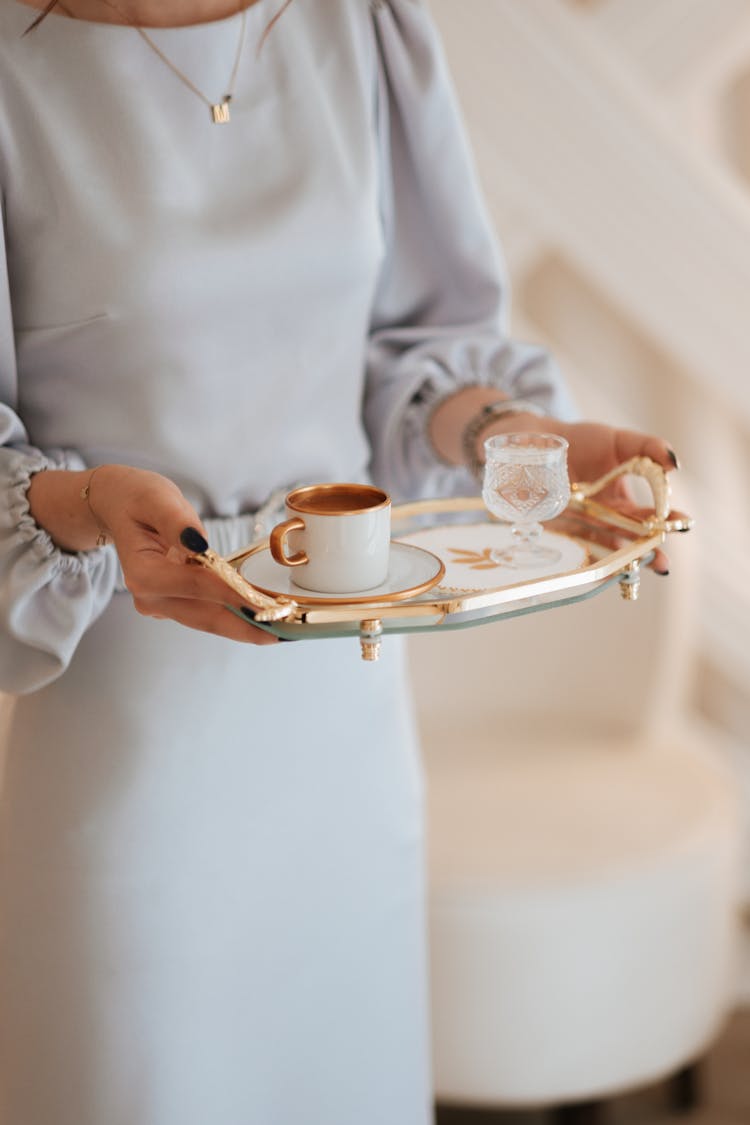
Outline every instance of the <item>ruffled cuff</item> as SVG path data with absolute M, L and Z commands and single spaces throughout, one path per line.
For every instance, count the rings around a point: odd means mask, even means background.
M 27 493 L 31 476 L 47 469 L 81 469 L 86 466 L 76 454 L 59 450 L 42 453 L 31 448 L 0 449 L 0 473 L 5 479 L 5 501 L 0 507 L 0 626 L 4 634 L 0 652 L 0 690 L 16 694 L 28 693 L 54 680 L 65 670 L 84 631 L 102 614 L 115 588 L 120 563 L 112 546 L 72 554 L 57 547 L 47 532 L 38 526 L 30 512 Z
M 428 419 L 439 402 L 462 388 L 475 385 L 492 386 L 510 398 L 531 400 L 552 417 L 575 418 L 575 409 L 552 356 L 541 348 L 504 340 L 495 336 L 436 341 L 408 350 L 394 362 L 388 379 L 381 379 L 380 393 L 371 403 L 379 415 L 370 419 L 372 432 L 379 435 L 374 466 L 375 475 L 396 495 L 412 498 L 471 494 L 477 491 L 477 484 L 469 470 L 463 466 L 450 466 L 440 459 L 428 436 Z

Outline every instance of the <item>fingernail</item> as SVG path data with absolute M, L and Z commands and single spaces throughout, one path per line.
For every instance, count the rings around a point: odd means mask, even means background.
M 660 570 L 655 568 L 655 573 L 661 576 L 668 576 L 670 572 L 669 569 L 664 569 Z
M 209 544 L 201 533 L 195 528 L 191 527 L 187 527 L 180 533 L 180 540 L 183 546 L 188 550 L 196 554 L 203 554 L 207 551 Z
M 678 458 L 675 452 L 672 448 L 668 447 L 667 449 L 667 453 L 670 460 L 676 469 L 680 469 L 680 463 Z

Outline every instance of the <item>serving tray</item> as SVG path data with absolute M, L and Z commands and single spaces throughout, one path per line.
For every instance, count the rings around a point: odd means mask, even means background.
M 670 487 L 663 469 L 647 458 L 633 458 L 596 482 L 573 484 L 570 503 L 564 513 L 545 525 L 544 536 L 553 539 L 562 556 L 552 569 L 520 572 L 502 560 L 502 549 L 509 537 L 509 528 L 490 517 L 480 497 L 431 499 L 394 506 L 392 513 L 392 531 L 399 558 L 412 551 L 436 561 L 419 568 L 414 557 L 410 575 L 422 573 L 420 593 L 397 587 L 351 596 L 310 595 L 290 585 L 286 571 L 276 584 L 266 539 L 223 560 L 210 551 L 195 560 L 219 573 L 253 610 L 257 626 L 287 640 L 307 640 L 349 636 L 358 640 L 364 660 L 377 660 L 386 634 L 463 628 L 585 599 L 615 584 L 628 601 L 638 598 L 642 570 L 669 533 L 688 531 L 693 523 L 688 515 L 670 510 Z M 650 486 L 655 507 L 641 516 L 625 515 L 594 498 L 617 477 L 631 474 L 645 478 Z M 258 586 L 257 573 L 263 573 L 264 583 Z

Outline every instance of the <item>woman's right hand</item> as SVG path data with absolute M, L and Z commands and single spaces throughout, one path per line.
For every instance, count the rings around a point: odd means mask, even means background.
M 217 577 L 189 560 L 191 555 L 180 542 L 180 534 L 188 526 L 206 536 L 198 515 L 172 480 L 153 472 L 112 464 L 81 472 L 49 470 L 33 475 L 27 495 L 32 516 L 63 550 L 80 551 L 92 548 L 101 532 L 105 532 L 117 550 L 126 584 L 138 612 L 146 616 L 176 621 L 188 627 L 256 645 L 276 644 L 278 639 L 231 613 L 226 606 L 242 607 L 242 600 Z M 88 503 L 80 494 L 88 483 Z

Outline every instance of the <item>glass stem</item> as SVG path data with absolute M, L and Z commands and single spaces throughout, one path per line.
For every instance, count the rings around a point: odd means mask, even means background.
M 543 529 L 541 524 L 537 522 L 531 523 L 513 524 L 511 529 L 514 539 L 518 545 L 524 546 L 532 548 L 539 538 Z

